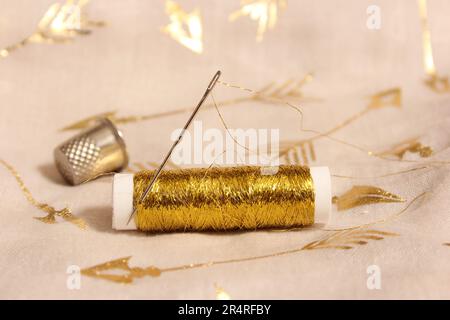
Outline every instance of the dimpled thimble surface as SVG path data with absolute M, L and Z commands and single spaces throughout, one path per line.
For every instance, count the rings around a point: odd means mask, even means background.
M 104 118 L 99 120 L 98 124 L 75 136 L 55 148 L 54 153 L 55 163 L 59 171 L 68 183 L 75 185 L 85 182 L 107 173 L 120 171 L 126 167 L 128 163 L 128 157 L 124 140 L 121 133 L 109 119 Z

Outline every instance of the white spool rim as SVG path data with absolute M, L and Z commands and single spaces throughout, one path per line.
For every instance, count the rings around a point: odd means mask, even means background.
M 331 181 L 330 172 L 328 167 L 311 167 L 310 171 L 314 186 L 315 194 L 315 223 L 323 223 L 328 224 L 330 219 L 331 207 Z
M 133 211 L 133 197 L 134 187 L 133 174 L 115 174 L 113 181 L 113 214 L 112 225 L 113 229 L 118 230 L 136 230 L 137 228 L 133 218 L 128 225 L 128 220 Z

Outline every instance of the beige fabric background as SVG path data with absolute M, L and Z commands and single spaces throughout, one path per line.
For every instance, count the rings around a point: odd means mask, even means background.
M 10 173 L 0 167 L 0 297 L 9 299 L 26 298 L 139 298 L 176 298 L 215 299 L 215 283 L 235 299 L 252 298 L 357 298 L 450 298 L 450 247 L 442 245 L 450 240 L 449 192 L 450 174 L 448 166 L 439 166 L 389 178 L 354 180 L 333 178 L 333 194 L 341 194 L 356 184 L 376 185 L 410 200 L 424 191 L 431 191 L 427 197 L 416 202 L 398 219 L 370 228 L 400 234 L 346 251 L 331 249 L 315 250 L 261 260 L 163 274 L 157 278 L 142 278 L 129 285 L 121 285 L 97 279 L 82 277 L 81 290 L 68 290 L 66 268 L 73 264 L 84 268 L 121 257 L 132 256 L 130 265 L 163 267 L 264 254 L 301 247 L 329 234 L 317 229 L 287 232 L 256 232 L 229 234 L 181 234 L 148 235 L 137 232 L 116 232 L 111 229 L 111 178 L 106 178 L 78 187 L 66 186 L 53 168 L 52 149 L 74 132 L 59 132 L 60 128 L 82 118 L 106 111 L 118 110 L 120 115 L 146 114 L 192 106 L 196 103 L 213 73 L 220 68 L 223 72 L 223 80 L 257 89 L 271 82 L 303 77 L 306 72 L 315 72 L 314 81 L 305 87 L 304 94 L 321 100 L 300 102 L 305 115 L 305 127 L 325 131 L 366 107 L 372 94 L 392 87 L 402 87 L 403 108 L 385 108 L 374 111 L 337 133 L 335 137 L 375 151 L 384 150 L 403 140 L 420 136 L 423 143 L 440 152 L 431 158 L 423 159 L 409 153 L 405 158 L 426 161 L 449 159 L 450 94 L 437 94 L 424 85 L 421 32 L 417 4 L 411 0 L 377 1 L 382 13 L 381 30 L 373 31 L 366 29 L 366 8 L 374 1 L 358 0 L 290 1 L 274 29 L 267 32 L 262 43 L 255 43 L 256 23 L 245 16 L 230 24 L 228 15 L 239 8 L 239 1 L 178 1 L 188 12 L 198 7 L 202 12 L 204 53 L 198 56 L 159 31 L 168 22 L 163 1 L 129 1 L 95 0 L 86 8 L 90 18 L 108 21 L 108 26 L 65 45 L 31 45 L 0 61 L 0 157 L 15 166 L 36 198 L 60 208 L 67 206 L 88 222 L 89 228 L 83 231 L 65 221 L 50 226 L 31 217 L 44 215 L 27 202 Z M 326 139 L 316 142 L 317 161 L 313 165 L 328 165 L 333 174 L 371 176 L 413 168 L 421 164 L 384 161 Z M 308 136 L 298 130 L 297 114 L 281 105 L 245 103 L 222 109 L 229 127 L 281 128 L 281 139 L 294 141 Z M 122 126 L 132 162 L 160 161 L 169 146 L 169 132 L 183 124 L 188 114 Z M 32 32 L 52 0 L 0 0 L 0 48 L 17 42 Z M 450 74 L 450 41 L 448 37 L 450 1 L 429 0 L 429 13 L 436 66 L 442 75 Z M 333 212 L 333 221 L 338 225 L 353 225 L 373 221 L 396 213 L 406 205 L 401 203 L 361 207 L 349 212 Z M 368 290 L 366 268 L 374 263 L 381 268 L 382 290 Z M 200 114 L 205 126 L 221 128 L 217 115 L 212 109 Z M 219 86 L 216 92 L 217 100 L 242 96 L 242 92 Z

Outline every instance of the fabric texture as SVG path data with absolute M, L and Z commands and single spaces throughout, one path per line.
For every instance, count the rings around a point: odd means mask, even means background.
M 450 93 L 437 94 L 426 85 L 422 57 L 422 34 L 417 2 L 377 0 L 381 15 L 381 29 L 372 31 L 366 27 L 368 1 L 353 0 L 339 1 L 288 1 L 285 9 L 279 11 L 276 25 L 265 33 L 262 41 L 256 42 L 257 23 L 244 15 L 231 23 L 227 16 L 240 8 L 240 1 L 177 1 L 187 12 L 200 9 L 203 25 L 203 53 L 194 53 L 160 30 L 169 23 L 163 2 L 94 0 L 84 9 L 91 19 L 107 21 L 106 27 L 93 28 L 90 35 L 77 37 L 69 44 L 29 44 L 0 61 L 0 157 L 15 167 L 36 199 L 60 209 L 69 206 L 75 215 L 86 220 L 88 228 L 83 230 L 58 218 L 56 224 L 47 224 L 32 218 L 46 215 L 28 203 L 10 172 L 0 166 L 0 298 L 115 299 L 216 299 L 216 287 L 222 287 L 232 299 L 383 299 L 450 298 L 450 246 L 450 175 L 448 163 L 450 154 Z M 69 290 L 67 269 L 71 264 L 84 268 L 131 255 L 130 266 L 168 268 L 182 265 L 263 255 L 299 248 L 330 235 L 322 226 L 285 232 L 199 233 L 149 234 L 132 231 L 114 231 L 111 226 L 112 178 L 106 177 L 75 187 L 66 185 L 53 164 L 53 148 L 76 133 L 59 129 L 83 118 L 109 111 L 117 111 L 118 116 L 151 114 L 195 106 L 214 72 L 219 69 L 223 72 L 221 80 L 257 90 L 274 81 L 280 84 L 289 78 L 302 79 L 309 71 L 314 74 L 313 80 L 301 88 L 305 98 L 288 98 L 302 109 L 304 128 L 325 132 L 366 108 L 375 93 L 397 87 L 402 91 L 401 107 L 389 106 L 374 109 L 332 134 L 333 139 L 323 137 L 314 141 L 316 157 L 309 165 L 331 167 L 333 195 L 341 195 L 357 184 L 376 186 L 402 197 L 407 202 L 374 204 L 338 212 L 334 206 L 331 221 L 332 227 L 347 227 L 387 219 L 364 229 L 390 233 L 379 240 L 368 239 L 366 244 L 354 244 L 347 250 L 332 248 L 308 250 L 262 259 L 163 273 L 158 277 L 135 278 L 132 284 L 123 285 L 82 275 L 80 290 Z M 230 128 L 280 128 L 281 141 L 296 141 L 315 135 L 300 130 L 300 114 L 285 105 L 254 100 L 221 107 L 221 114 Z M 160 162 L 171 145 L 170 133 L 185 124 L 189 111 L 178 115 L 119 125 L 128 147 L 131 168 L 136 169 L 135 163 Z M 0 0 L 0 48 L 15 43 L 33 32 L 52 0 Z M 450 1 L 429 0 L 428 11 L 435 63 L 440 76 L 450 75 L 450 40 L 448 36 Z M 406 152 L 401 161 L 381 159 L 338 141 L 343 141 L 370 151 L 382 152 L 412 137 L 434 150 L 432 157 L 422 158 L 418 153 Z M 198 115 L 204 127 L 224 130 L 216 111 L 208 108 Z M 247 92 L 218 85 L 213 94 L 217 101 L 248 96 Z M 368 289 L 368 267 L 378 265 L 381 277 L 381 289 Z M 384 177 L 379 176 L 420 167 L 426 168 Z M 336 175 L 369 177 L 364 179 L 340 178 Z

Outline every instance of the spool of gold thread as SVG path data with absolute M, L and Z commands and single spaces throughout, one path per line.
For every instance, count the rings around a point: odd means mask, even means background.
M 237 167 L 200 169 L 181 169 L 164 171 L 160 176 L 150 192 L 143 202 L 138 201 L 153 177 L 154 171 L 142 171 L 133 176 L 128 174 L 117 174 L 114 179 L 113 196 L 114 205 L 113 226 L 116 230 L 135 229 L 152 232 L 255 230 L 270 228 L 288 228 L 312 225 L 315 221 L 316 201 L 315 179 L 312 177 L 310 168 L 301 166 L 280 166 L 275 174 L 263 174 L 260 167 L 241 166 Z M 134 207 L 136 208 L 135 218 L 127 225 L 127 220 Z M 328 168 L 320 167 L 315 169 L 328 174 L 328 188 L 329 186 L 329 175 Z M 324 185 L 323 180 L 319 184 Z

